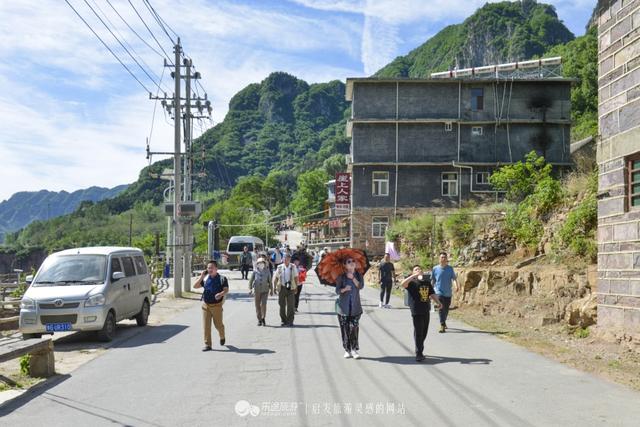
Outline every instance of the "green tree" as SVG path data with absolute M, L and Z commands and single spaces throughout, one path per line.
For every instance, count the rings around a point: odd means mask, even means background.
M 322 211 L 327 197 L 327 189 L 326 184 L 329 179 L 329 177 L 325 171 L 321 169 L 317 169 L 302 174 L 297 178 L 298 189 L 291 203 L 291 207 L 294 213 L 299 216 L 309 215 L 309 214 Z
M 526 156 L 524 161 L 502 167 L 491 175 L 490 182 L 496 190 L 506 192 L 506 200 L 514 202 L 520 202 L 535 191 L 537 185 L 543 180 L 551 176 L 552 169 L 552 165 L 546 163 L 544 157 L 537 155 L 535 151 L 531 151 Z

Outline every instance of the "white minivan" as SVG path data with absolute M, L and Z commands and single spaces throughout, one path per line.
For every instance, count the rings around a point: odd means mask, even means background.
M 264 243 L 260 238 L 252 236 L 232 236 L 229 240 L 226 253 L 226 266 L 230 268 L 240 267 L 240 263 L 239 258 L 243 251 L 245 245 L 251 253 L 254 249 L 259 253 L 264 251 Z
M 103 341 L 110 341 L 114 336 L 117 322 L 124 319 L 135 319 L 140 326 L 146 325 L 150 311 L 151 293 L 151 280 L 142 251 L 136 248 L 116 247 L 91 247 L 66 250 L 52 254 L 46 259 L 34 277 L 27 276 L 27 283 L 30 284 L 21 301 L 19 327 L 25 339 L 62 331 L 97 331 L 98 338 Z

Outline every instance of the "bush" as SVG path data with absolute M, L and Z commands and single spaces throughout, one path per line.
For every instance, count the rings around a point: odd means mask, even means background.
M 470 243 L 474 236 L 475 230 L 475 222 L 473 216 L 469 214 L 467 210 L 461 210 L 456 213 L 447 217 L 443 222 L 443 226 L 446 237 L 453 243 L 455 247 L 459 247 L 464 246 Z
M 597 173 L 595 170 L 589 178 L 589 182 L 586 195 L 578 206 L 569 212 L 567 219 L 561 228 L 558 233 L 560 246 L 569 250 L 572 255 L 587 258 L 590 262 L 595 262 L 597 258 L 597 247 L 595 234 L 597 227 L 597 201 L 596 197 L 597 189 Z
M 21 356 L 19 360 L 20 367 L 20 371 L 23 375 L 28 376 L 30 373 L 30 367 L 31 355 L 27 354 L 22 356 Z
M 490 176 L 490 182 L 496 190 L 506 192 L 505 198 L 509 201 L 516 202 L 520 202 L 533 193 L 540 182 L 551 177 L 552 165 L 546 163 L 544 157 L 538 156 L 535 151 L 531 151 L 526 157 L 524 162 L 520 161 L 512 165 L 508 165 L 501 168 Z

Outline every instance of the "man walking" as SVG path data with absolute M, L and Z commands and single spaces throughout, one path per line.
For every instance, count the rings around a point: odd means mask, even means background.
M 273 284 L 276 292 L 278 296 L 280 308 L 281 326 L 293 326 L 295 311 L 295 296 L 298 284 L 298 272 L 294 264 L 291 263 L 291 255 L 285 254 L 283 263 L 277 269 L 274 275 Z
M 194 285 L 194 288 L 204 288 L 202 296 L 203 303 L 202 308 L 203 312 L 204 338 L 205 346 L 202 351 L 212 351 L 211 323 L 213 319 L 214 326 L 218 332 L 220 339 L 220 345 L 225 345 L 225 329 L 223 321 L 223 310 L 222 306 L 224 297 L 228 292 L 229 287 L 227 278 L 218 274 L 218 268 L 216 260 L 210 260 L 207 266 L 207 270 L 202 272 L 200 276 Z
M 239 259 L 240 266 L 242 279 L 247 280 L 248 278 L 248 273 L 253 264 L 253 259 L 252 255 L 249 251 L 248 246 L 244 246 L 242 254 L 240 254 Z
M 258 326 L 266 326 L 265 320 L 266 314 L 267 302 L 269 294 L 273 295 L 273 291 L 271 281 L 271 273 L 270 269 L 266 267 L 267 261 L 265 258 L 262 257 L 257 260 L 257 268 L 253 272 L 249 281 L 249 286 L 250 294 L 255 292 L 255 303 L 256 313 L 258 320 Z
M 452 281 L 455 285 L 455 290 L 458 291 L 459 287 L 457 281 L 457 277 L 452 267 L 448 263 L 448 257 L 446 252 L 441 252 L 439 256 L 439 264 L 432 269 L 432 277 L 431 281 L 437 295 L 441 303 L 441 307 L 439 313 L 440 326 L 439 333 L 444 333 L 447 328 L 446 322 L 452 298 Z
M 421 362 L 425 359 L 424 352 L 424 342 L 427 336 L 430 318 L 430 299 L 439 305 L 440 303 L 431 283 L 431 277 L 423 272 L 422 268 L 418 265 L 415 265 L 412 270 L 413 274 L 401 282 L 401 286 L 407 290 L 408 294 L 408 301 L 412 316 L 414 328 L 415 352 L 417 362 Z
M 386 308 L 392 308 L 389 304 L 390 296 L 393 284 L 395 277 L 395 271 L 393 263 L 390 261 L 390 257 L 389 253 L 385 253 L 383 260 L 379 266 L 379 281 L 381 290 L 380 297 L 379 308 L 385 307 Z

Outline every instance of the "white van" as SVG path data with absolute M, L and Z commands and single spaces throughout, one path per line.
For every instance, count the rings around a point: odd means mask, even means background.
M 25 339 L 40 336 L 44 334 L 65 331 L 97 331 L 98 338 L 103 341 L 110 341 L 116 332 L 116 322 L 125 319 L 136 319 L 138 325 L 143 326 L 147 324 L 150 311 L 151 291 L 151 280 L 142 251 L 136 248 L 114 247 L 91 247 L 66 250 L 52 254 L 46 259 L 34 277 L 27 276 L 27 283 L 30 284 L 21 301 L 19 328 Z
M 226 254 L 226 263 L 229 268 L 240 267 L 239 257 L 242 252 L 246 245 L 251 253 L 255 249 L 259 252 L 264 251 L 264 244 L 261 239 L 253 236 L 232 236 L 228 242 Z

